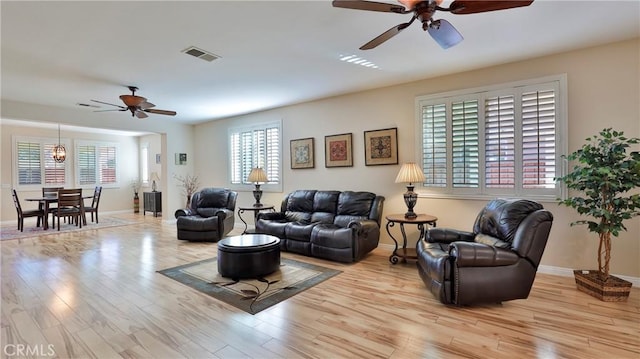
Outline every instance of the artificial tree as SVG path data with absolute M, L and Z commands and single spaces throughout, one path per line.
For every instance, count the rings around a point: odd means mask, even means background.
M 579 214 L 593 218 L 593 220 L 582 220 L 574 221 L 571 225 L 587 224 L 590 232 L 596 232 L 599 236 L 598 261 L 598 272 L 600 279 L 605 282 L 611 279 L 609 271 L 609 265 L 611 257 L 611 236 L 617 237 L 622 230 L 627 231 L 623 222 L 640 214 L 640 194 L 637 190 L 640 186 L 640 151 L 627 152 L 630 146 L 640 143 L 640 138 L 628 138 L 622 133 L 605 127 L 598 135 L 586 139 L 586 143 L 579 149 L 567 156 L 567 160 L 576 162 L 573 168 L 567 175 L 556 179 L 565 183 L 569 190 L 580 192 L 583 196 L 575 195 L 559 201 L 560 204 L 576 209 Z

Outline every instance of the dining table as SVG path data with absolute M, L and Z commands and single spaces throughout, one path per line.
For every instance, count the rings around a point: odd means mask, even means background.
M 47 230 L 49 227 L 48 222 L 48 218 L 50 210 L 50 204 L 58 202 L 57 194 L 50 194 L 52 195 L 40 196 L 42 197 L 25 198 L 25 201 L 37 202 L 40 203 L 44 213 L 43 230 Z M 86 195 L 88 196 L 83 195 L 81 203 L 84 207 L 84 199 L 88 199 L 93 198 L 93 195 Z M 86 225 L 86 218 L 83 214 L 83 225 Z M 81 212 L 85 213 L 82 207 Z

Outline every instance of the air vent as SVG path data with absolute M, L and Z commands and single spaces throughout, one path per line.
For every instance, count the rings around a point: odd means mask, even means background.
M 198 58 L 206 61 L 211 62 L 221 57 L 214 54 L 198 48 L 193 46 L 190 47 L 182 51 L 184 53 Z

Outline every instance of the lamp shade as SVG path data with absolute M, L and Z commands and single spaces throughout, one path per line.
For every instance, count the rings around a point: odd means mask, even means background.
M 252 169 L 247 179 L 248 182 L 252 182 L 256 183 L 260 182 L 264 183 L 268 182 L 268 179 L 266 173 L 262 168 L 257 167 Z
M 414 162 L 408 162 L 403 164 L 396 178 L 395 183 L 419 183 L 424 181 L 425 177 L 423 172 L 421 168 Z
M 150 176 L 150 180 L 153 181 L 159 181 L 160 179 L 160 178 L 157 172 L 152 172 Z

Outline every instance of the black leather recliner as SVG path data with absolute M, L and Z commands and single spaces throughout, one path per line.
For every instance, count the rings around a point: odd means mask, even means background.
M 527 200 L 513 200 L 497 199 L 488 203 L 477 217 L 472 232 L 440 228 L 433 228 L 428 231 L 425 239 L 418 242 L 417 248 L 418 260 L 417 264 L 419 274 L 426 286 L 442 303 L 462 306 L 485 303 L 499 303 L 503 301 L 528 298 L 551 228 L 553 216 L 538 203 Z
M 282 201 L 280 211 L 271 213 L 265 212 L 259 213 L 256 223 L 256 233 L 268 234 L 280 237 L 281 250 L 342 262 L 356 262 L 378 246 L 380 233 L 380 224 L 383 207 L 384 197 L 368 192 L 304 190 L 297 190 L 288 194 Z
M 237 192 L 222 188 L 206 188 L 193 194 L 189 208 L 180 209 L 175 212 L 175 216 L 177 219 L 177 238 L 182 240 L 197 241 L 212 241 L 216 242 L 227 235 L 233 229 L 235 218 L 234 212 L 237 198 Z

